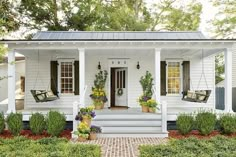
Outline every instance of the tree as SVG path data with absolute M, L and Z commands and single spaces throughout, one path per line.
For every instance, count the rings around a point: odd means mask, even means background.
M 154 15 L 153 19 L 154 19 L 151 29 L 152 30 L 158 30 L 179 31 L 193 31 L 198 29 L 199 27 L 200 21 L 200 17 L 202 10 L 202 6 L 199 2 L 190 1 L 187 5 L 183 6 L 177 5 L 182 1 L 176 0 L 163 0 L 154 5 L 155 9 Z
M 212 0 L 213 5 L 218 8 L 219 11 L 218 12 L 215 17 L 211 22 L 213 26 L 213 32 L 216 38 L 236 38 L 236 1 L 234 0 Z
M 223 77 L 224 71 L 224 55 L 225 54 L 221 53 L 217 55 L 216 54 L 215 61 L 215 84 L 217 84 L 222 81 L 224 80 L 224 75 Z

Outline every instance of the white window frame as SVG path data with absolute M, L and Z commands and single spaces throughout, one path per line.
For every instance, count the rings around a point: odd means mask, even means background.
M 58 91 L 60 95 L 74 95 L 75 86 L 74 82 L 75 78 L 74 69 L 74 61 L 76 60 L 72 59 L 62 59 L 58 60 L 59 67 L 58 70 Z M 71 62 L 72 64 L 72 77 L 73 81 L 72 79 L 73 87 L 72 85 L 73 91 L 72 93 L 61 93 L 61 66 L 62 62 Z
M 167 92 L 166 96 L 180 96 L 182 94 L 183 84 L 183 76 L 182 65 L 183 61 L 181 60 L 166 60 L 166 94 Z M 168 93 L 168 66 L 170 62 L 177 62 L 181 65 L 179 66 L 180 70 L 180 89 L 178 90 L 180 90 L 178 94 L 174 94 Z

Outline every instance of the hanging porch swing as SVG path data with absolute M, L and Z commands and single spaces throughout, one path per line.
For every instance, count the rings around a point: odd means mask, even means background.
M 208 100 L 210 96 L 211 92 L 211 91 L 208 87 L 208 85 L 205 74 L 204 67 L 204 53 L 202 48 L 201 63 L 202 61 L 202 70 L 200 78 L 198 82 L 197 89 L 198 90 L 190 90 L 183 92 L 183 95 L 182 100 L 184 101 L 200 103 L 207 103 Z M 199 90 L 199 87 L 203 77 L 204 79 L 204 81 L 206 85 L 207 90 Z M 193 86 L 191 78 L 190 77 L 190 82 L 193 89 Z
M 45 102 L 54 101 L 58 99 L 59 99 L 59 98 L 58 94 L 54 94 L 50 88 L 49 90 L 50 83 L 49 81 L 48 88 L 48 89 L 43 90 L 39 90 L 35 89 L 36 85 L 38 81 L 39 73 L 39 66 L 40 68 L 39 64 L 40 60 L 39 59 L 39 49 L 38 51 L 38 65 L 36 79 L 34 83 L 34 86 L 32 90 L 30 90 L 31 93 L 36 102 L 37 103 L 41 102 L 41 103 Z M 54 81 L 53 83 L 55 83 Z

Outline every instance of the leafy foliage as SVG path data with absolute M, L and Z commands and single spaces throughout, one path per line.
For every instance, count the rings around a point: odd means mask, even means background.
M 231 114 L 225 114 L 220 117 L 219 122 L 220 126 L 223 131 L 223 133 L 227 134 L 231 134 L 236 132 L 236 116 Z
M 216 115 L 213 113 L 209 111 L 201 111 L 196 115 L 195 120 L 196 127 L 202 135 L 207 135 L 211 133 L 214 129 L 216 124 Z
M 6 121 L 8 126 L 9 131 L 15 136 L 18 136 L 23 128 L 22 115 L 21 113 L 10 113 L 7 117 Z
M 90 133 L 101 133 L 102 131 L 101 127 L 93 125 L 90 127 Z
M 2 133 L 5 127 L 5 123 L 4 114 L 2 113 L 0 113 L 0 135 Z
M 170 156 L 181 157 L 185 156 L 187 157 L 202 156 L 200 157 L 212 156 L 210 157 L 221 156 L 233 156 L 235 155 L 232 155 L 236 153 L 236 138 L 229 138 L 221 136 L 217 136 L 219 137 L 214 137 L 210 139 L 202 139 L 192 138 L 194 137 L 178 140 L 172 140 L 166 144 L 160 145 L 147 145 L 141 146 L 139 147 L 140 151 L 140 157 L 160 157 L 167 156 L 172 157 Z
M 152 90 L 153 82 L 153 78 L 150 72 L 148 71 L 147 70 L 145 76 L 142 76 L 140 79 L 140 83 L 142 87 L 144 97 L 145 96 L 151 98 L 153 93 Z
M 193 128 L 194 120 L 193 116 L 190 114 L 179 114 L 176 121 L 177 128 L 180 133 L 184 135 L 189 133 Z
M 34 113 L 30 118 L 29 122 L 30 128 L 33 133 L 37 135 L 42 134 L 43 130 L 44 131 L 46 123 L 45 120 L 44 115 L 40 113 Z
M 224 80 L 223 73 L 224 75 L 224 55 L 225 54 L 221 53 L 215 56 L 215 82 L 216 84 Z
M 56 111 L 50 111 L 48 114 L 46 119 L 47 131 L 50 135 L 55 136 L 59 136 L 62 131 L 64 130 L 66 123 L 66 119 L 65 115 L 62 114 Z
M 236 1 L 234 0 L 211 0 L 214 6 L 218 8 L 218 12 L 215 17 L 212 21 L 210 21 L 213 25 L 214 26 L 213 29 L 214 32 L 216 37 L 221 38 L 235 38 L 236 34 Z
M 24 137 L 17 137 L 13 139 L 0 139 L 1 146 L 0 149 L 0 156 L 9 156 L 28 157 L 36 156 L 45 157 L 53 157 L 51 156 L 64 157 L 68 156 L 75 157 L 75 156 L 82 157 L 100 157 L 101 155 L 101 150 L 99 146 L 95 145 L 84 145 L 73 143 L 70 142 L 65 139 L 57 138 L 45 138 L 38 140 L 31 140 Z

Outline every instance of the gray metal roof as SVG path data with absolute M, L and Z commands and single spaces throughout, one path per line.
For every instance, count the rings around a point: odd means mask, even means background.
M 41 31 L 36 33 L 32 40 L 82 40 L 80 41 L 87 40 L 95 40 L 99 41 L 108 40 L 193 40 L 206 39 L 206 37 L 200 32 L 150 32 L 121 32 L 111 32 L 103 31 L 99 32 L 89 31 Z

